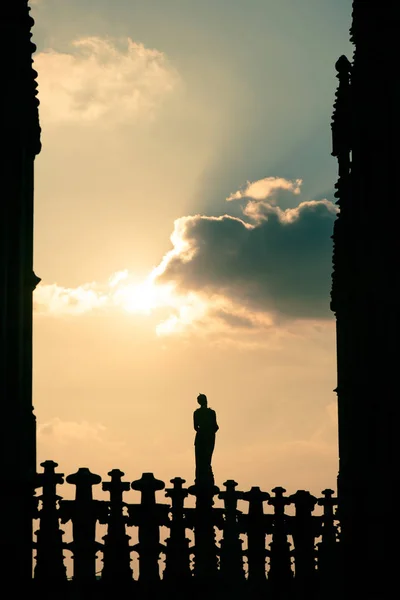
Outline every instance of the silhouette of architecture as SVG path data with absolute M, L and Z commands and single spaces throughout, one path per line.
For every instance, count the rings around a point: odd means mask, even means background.
M 400 419 L 397 385 L 398 360 L 397 341 L 399 336 L 398 297 L 395 291 L 398 270 L 399 242 L 397 218 L 390 207 L 390 200 L 394 193 L 391 175 L 397 172 L 399 129 L 400 84 L 394 68 L 398 61 L 396 3 L 388 1 L 354 0 L 351 36 L 355 49 L 352 63 L 343 55 L 336 64 L 339 82 L 332 125 L 333 141 L 333 155 L 337 157 L 339 174 L 336 196 L 340 211 L 334 227 L 334 265 L 331 307 L 336 316 L 337 330 L 337 348 L 339 436 L 339 466 L 338 487 L 341 527 L 342 569 L 344 590 L 357 590 L 352 597 L 361 597 L 366 588 L 368 598 L 386 598 L 398 580 L 392 544 L 399 536 L 397 493 L 399 486 L 398 424 Z
M 131 482 L 117 467 L 109 472 L 108 482 L 85 467 L 65 477 L 49 459 L 36 471 L 36 438 L 32 402 L 32 293 L 39 279 L 33 274 L 33 163 L 41 147 L 35 72 L 32 67 L 31 20 L 27 0 L 5 0 L 0 10 L 0 30 L 8 58 L 3 63 L 1 126 L 4 153 L 1 164 L 3 192 L 0 225 L 0 359 L 0 384 L 3 425 L 1 440 L 1 501 L 0 568 L 2 586 L 19 598 L 28 591 L 43 598 L 105 598 L 118 591 L 140 599 L 156 597 L 179 598 L 268 598 L 272 600 L 358 598 L 387 598 L 397 582 L 395 543 L 399 532 L 396 498 L 399 476 L 396 447 L 399 410 L 396 398 L 397 352 L 393 349 L 398 336 L 396 289 L 398 232 L 396 216 L 375 208 L 390 196 L 397 153 L 399 83 L 391 64 L 396 56 L 394 2 L 354 0 L 351 36 L 356 48 L 353 62 L 342 56 L 336 64 L 339 81 L 332 124 L 333 154 L 337 158 L 339 175 L 336 194 L 340 211 L 334 227 L 333 281 L 331 306 L 337 321 L 339 456 L 338 497 L 328 488 L 317 497 L 302 489 L 289 496 L 281 486 L 266 492 L 257 487 L 241 492 L 233 479 L 225 481 L 223 490 L 216 486 L 211 462 L 218 428 L 216 416 L 203 394 L 198 395 L 199 408 L 194 412 L 195 444 L 195 478 L 192 486 L 176 475 L 168 488 L 150 472 Z M 64 486 L 75 486 L 75 500 L 61 498 Z M 72 553 L 73 573 L 67 573 L 65 552 Z M 95 498 L 100 484 L 108 499 Z M 64 523 L 72 530 L 68 540 L 62 528 Z
M 2 420 L 2 430 L 0 438 L 1 474 L 0 513 L 2 517 L 0 541 L 0 573 L 2 582 L 26 583 L 32 572 L 32 495 L 36 464 L 36 434 L 32 403 L 32 294 L 38 280 L 33 271 L 33 166 L 35 157 L 40 151 L 40 129 L 39 125 L 36 74 L 32 67 L 32 54 L 36 49 L 31 40 L 30 30 L 33 24 L 26 0 L 5 0 L 0 7 L 0 35 L 5 54 L 2 63 L 1 124 L 2 158 L 0 162 L 2 187 L 0 229 L 0 388 Z
M 34 579 L 35 591 L 52 595 L 57 590 L 57 597 L 74 597 L 75 593 L 109 592 L 114 589 L 130 592 L 140 598 L 154 597 L 157 592 L 167 593 L 167 597 L 207 596 L 213 598 L 226 594 L 232 598 L 257 598 L 265 595 L 273 599 L 310 598 L 336 598 L 338 551 L 338 521 L 334 511 L 338 501 L 332 490 L 324 490 L 319 500 L 303 489 L 288 497 L 280 486 L 268 493 L 256 486 L 245 492 L 237 491 L 237 483 L 232 480 L 225 481 L 223 492 L 209 481 L 205 486 L 197 483 L 186 489 L 182 478 L 175 477 L 164 493 L 169 502 L 160 502 L 156 495 L 164 490 L 166 484 L 147 472 L 131 483 L 123 479 L 124 473 L 116 469 L 109 472 L 110 480 L 102 483 L 102 489 L 110 494 L 108 500 L 97 500 L 93 489 L 100 485 L 102 478 L 84 467 L 66 478 L 66 483 L 75 486 L 75 500 L 63 500 L 58 492 L 64 483 L 64 475 L 56 471 L 57 463 L 45 461 L 36 479 L 36 487 L 43 492 L 37 499 L 41 503 L 33 515 L 37 520 Z M 67 577 L 63 556 L 66 550 L 73 553 L 73 578 Z M 72 522 L 72 541 L 66 542 L 60 524 Z M 106 525 L 107 533 L 99 540 L 98 524 Z M 195 497 L 195 507 L 184 506 L 189 494 Z M 96 555 L 102 556 L 101 577 L 96 569 Z M 237 508 L 239 500 L 247 506 L 246 512 Z M 133 571 L 131 557 L 136 557 L 138 567 Z M 161 541 L 161 531 L 166 532 L 165 541 Z M 318 513 L 314 510 L 318 504 L 323 508 Z M 291 506 L 295 509 L 289 515 L 286 509 Z M 135 537 L 139 540 L 135 545 L 129 542 Z M 133 494 L 140 495 L 136 502 Z

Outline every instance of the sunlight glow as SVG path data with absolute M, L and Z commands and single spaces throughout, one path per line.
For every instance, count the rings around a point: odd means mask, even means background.
M 270 328 L 274 322 L 270 314 L 252 311 L 237 304 L 223 295 L 206 295 L 192 291 L 184 293 L 178 291 L 174 284 L 161 284 L 157 282 L 157 277 L 164 265 L 158 265 L 142 282 L 134 277 L 127 269 L 114 273 L 105 285 L 93 282 L 74 288 L 64 288 L 56 284 L 39 284 L 34 293 L 34 314 L 48 314 L 57 316 L 80 315 L 94 311 L 122 310 L 132 315 L 156 318 L 155 331 L 158 336 L 179 335 L 194 329 L 199 333 L 222 331 L 236 323 L 240 327 L 246 322 L 249 327 L 262 328 Z
M 157 286 L 151 279 L 147 279 L 143 283 L 133 284 L 119 285 L 113 294 L 113 302 L 128 312 L 133 313 L 137 313 L 150 314 L 157 308 L 165 306 L 170 306 L 173 300 L 170 287 L 164 286 Z
M 92 311 L 117 308 L 133 315 L 151 316 L 158 310 L 159 321 L 156 327 L 156 335 L 167 335 L 180 332 L 205 315 L 209 306 L 207 301 L 195 293 L 178 294 L 173 284 L 160 284 L 156 283 L 157 274 L 161 271 L 158 266 L 142 281 L 138 280 L 126 269 L 115 273 L 111 276 L 106 284 L 93 283 L 85 284 L 76 288 L 65 288 L 55 284 L 48 285 L 41 283 L 34 292 L 34 302 L 35 314 L 44 313 L 56 315 L 78 315 Z

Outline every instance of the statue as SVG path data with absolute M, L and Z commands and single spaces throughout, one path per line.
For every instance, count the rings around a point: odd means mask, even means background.
M 204 394 L 200 394 L 197 398 L 200 408 L 194 411 L 194 428 L 196 432 L 195 441 L 195 451 L 196 471 L 195 480 L 196 484 L 210 486 L 214 486 L 214 476 L 212 471 L 211 462 L 215 444 L 215 435 L 219 428 L 217 423 L 215 411 L 207 406 L 207 398 Z

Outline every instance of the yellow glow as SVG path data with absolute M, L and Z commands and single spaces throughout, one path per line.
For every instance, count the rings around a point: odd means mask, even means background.
M 47 285 L 42 283 L 34 291 L 34 309 L 36 313 L 59 315 L 80 315 L 93 311 L 109 311 L 115 309 L 124 311 L 132 315 L 140 315 L 146 317 L 153 315 L 156 317 L 155 331 L 158 336 L 166 336 L 183 333 L 195 327 L 204 333 L 208 331 L 223 331 L 230 326 L 219 318 L 218 314 L 225 314 L 249 321 L 257 328 L 270 328 L 274 323 L 271 315 L 249 310 L 236 304 L 222 295 L 205 295 L 200 292 L 180 292 L 173 283 L 165 284 L 157 284 L 157 277 L 164 265 L 159 265 L 144 279 L 140 281 L 126 269 L 113 274 L 105 285 L 95 282 L 87 283 L 76 288 L 64 288 L 56 284 Z
M 114 295 L 114 302 L 120 306 L 128 312 L 149 314 L 156 308 L 162 305 L 163 295 L 161 290 L 157 288 L 152 281 L 146 281 L 140 284 L 136 284 L 120 285 Z

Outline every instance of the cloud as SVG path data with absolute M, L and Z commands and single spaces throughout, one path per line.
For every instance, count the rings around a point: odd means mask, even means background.
M 297 207 L 283 210 L 263 199 L 249 201 L 242 211 L 249 221 L 228 215 L 217 217 L 199 215 L 182 217 L 176 221 L 171 240 L 174 247 L 164 258 L 157 270 L 157 282 L 174 284 L 179 293 L 192 292 L 210 296 L 214 294 L 229 298 L 233 303 L 252 311 L 258 311 L 293 318 L 325 318 L 330 315 L 329 308 L 332 245 L 331 238 L 333 225 L 337 212 L 336 207 L 328 200 L 300 202 Z M 297 194 L 297 186 L 292 191 Z
M 100 423 L 84 421 L 67 421 L 55 417 L 38 425 L 37 430 L 39 462 L 50 459 L 58 461 L 63 456 L 62 469 L 75 469 L 89 463 L 95 473 L 101 466 L 104 470 L 104 456 L 107 456 L 110 465 L 117 464 L 129 456 L 127 449 L 126 442 L 120 439 L 116 439 L 106 427 Z
M 152 273 L 142 281 L 138 281 L 127 269 L 113 274 L 106 283 L 93 282 L 84 284 L 75 288 L 69 288 L 54 284 L 39 283 L 34 293 L 33 301 L 34 313 L 57 316 L 72 316 L 81 315 L 89 312 L 114 309 L 123 310 L 132 314 L 148 315 L 160 308 L 170 307 L 181 308 L 183 300 L 174 294 L 173 287 L 168 285 L 154 285 L 154 278 Z M 185 305 L 190 304 L 190 293 L 184 299 Z
M 35 67 L 38 72 L 40 108 L 41 117 L 50 122 L 98 122 L 104 119 L 152 118 L 156 110 L 164 100 L 176 87 L 180 78 L 161 51 L 147 48 L 129 38 L 115 42 L 111 40 L 93 36 L 79 39 L 72 42 L 73 51 L 69 53 L 56 51 L 50 48 L 35 55 Z
M 67 288 L 54 284 L 39 284 L 34 293 L 34 311 L 37 313 L 72 315 L 82 314 L 97 308 L 103 307 L 109 303 L 108 297 L 98 289 L 96 284 L 87 284 L 74 288 Z
M 98 442 L 103 440 L 104 434 L 107 428 L 103 425 L 98 423 L 89 423 L 85 421 L 80 422 L 68 421 L 63 421 L 58 418 L 55 418 L 38 426 L 38 437 L 51 437 L 57 439 L 57 442 L 61 444 L 68 443 L 78 440 L 96 441 Z
M 205 296 L 200 293 L 189 292 L 178 294 L 173 285 L 158 285 L 154 282 L 158 272 L 157 268 L 143 281 L 139 282 L 126 270 L 114 273 L 105 284 L 93 282 L 73 288 L 68 288 L 55 284 L 40 283 L 34 293 L 34 314 L 57 317 L 64 316 L 78 316 L 92 312 L 120 310 L 143 317 L 155 315 L 156 319 L 155 332 L 160 336 L 193 333 L 204 335 L 221 334 L 235 330 L 269 328 L 274 322 L 265 312 L 249 311 L 244 307 L 236 305 L 228 298 L 221 295 Z
M 268 198 L 270 201 L 275 198 L 278 193 L 283 190 L 298 195 L 301 191 L 302 179 L 297 179 L 292 181 L 279 177 L 269 177 L 252 182 L 248 181 L 242 189 L 235 192 L 228 197 L 227 201 L 239 200 L 241 199 L 248 198 L 256 200 L 265 200 Z
M 228 298 L 222 295 L 208 295 L 200 293 L 189 292 L 186 296 L 182 295 L 181 305 L 176 307 L 172 314 L 157 325 L 156 329 L 157 335 L 195 334 L 199 336 L 224 336 L 235 331 L 242 333 L 245 331 L 251 335 L 270 329 L 274 324 L 272 317 L 266 313 L 259 311 L 251 311 L 233 302 Z
M 249 200 L 242 209 L 244 219 L 226 214 L 218 217 L 201 215 L 183 216 L 176 220 L 171 238 L 172 248 L 144 280 L 138 282 L 128 269 L 114 273 L 105 284 L 91 282 L 71 289 L 55 284 L 40 283 L 34 293 L 34 309 L 36 314 L 65 315 L 78 315 L 93 311 L 122 309 L 134 315 L 154 316 L 157 322 L 155 328 L 158 335 L 194 333 L 200 335 L 225 334 L 229 331 L 266 332 L 279 324 L 281 320 L 318 319 L 330 317 L 329 302 L 331 279 L 332 229 L 338 209 L 328 200 L 312 200 L 300 202 L 295 208 L 282 209 L 265 199 L 278 190 L 290 190 L 295 195 L 299 194 L 300 179 L 292 182 L 277 178 L 267 178 L 271 186 L 258 193 L 259 199 Z

